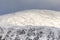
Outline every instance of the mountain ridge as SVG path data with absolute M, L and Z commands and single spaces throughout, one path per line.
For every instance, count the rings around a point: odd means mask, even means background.
M 0 25 L 4 25 L 2 24 L 7 25 L 16 25 L 20 26 L 29 25 L 42 26 L 50 26 L 59 27 L 60 25 L 60 12 L 49 10 L 42 10 L 34 9 L 32 10 L 26 10 L 19 12 L 12 13 L 0 16 Z

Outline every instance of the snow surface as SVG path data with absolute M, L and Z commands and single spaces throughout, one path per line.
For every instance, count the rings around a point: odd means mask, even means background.
M 0 18 L 0 40 L 60 40 L 60 12 L 49 10 L 37 10 L 33 9 L 35 10 L 27 10 L 19 12 L 12 13 L 4 15 L 1 15 Z M 33 32 L 32 33 L 32 31 L 33 31 Z M 21 35 L 20 36 L 20 34 L 21 34 Z
M 60 29 L 60 12 L 49 10 L 43 10 L 33 9 L 31 10 L 26 10 L 18 12 L 8 14 L 4 15 L 1 15 L 0 18 L 0 26 L 3 26 L 8 25 L 8 26 L 11 25 L 23 26 L 27 25 L 40 26 L 50 26 L 59 27 Z M 3 25 L 3 24 L 4 24 L 5 25 Z

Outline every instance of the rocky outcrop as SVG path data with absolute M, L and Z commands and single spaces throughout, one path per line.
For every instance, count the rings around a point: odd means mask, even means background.
M 17 27 L 5 28 L 0 27 L 0 40 L 60 40 L 60 28 L 57 28 L 45 26 L 23 26 L 25 27 L 21 26 L 22 27 L 19 26 Z

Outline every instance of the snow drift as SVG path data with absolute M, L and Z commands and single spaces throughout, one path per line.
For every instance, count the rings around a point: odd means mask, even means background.
M 25 26 L 26 25 L 41 26 L 49 26 L 60 27 L 60 12 L 49 10 L 40 10 L 35 9 L 31 10 L 27 10 L 19 12 L 12 13 L 0 16 L 0 25 L 2 26 L 7 25 L 9 26 L 10 25 Z M 4 24 L 5 25 L 3 25 L 3 24 Z

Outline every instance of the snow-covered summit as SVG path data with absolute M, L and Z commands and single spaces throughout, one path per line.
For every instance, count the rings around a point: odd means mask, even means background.
M 60 27 L 60 12 L 49 10 L 40 10 L 36 9 L 38 10 L 34 9 L 32 10 L 28 10 L 17 12 L 4 15 L 0 16 L 0 27 L 2 25 L 3 27 L 3 23 L 5 25 L 15 25 L 20 26 L 31 25 L 35 26 L 33 25 L 38 26 L 49 26 Z

